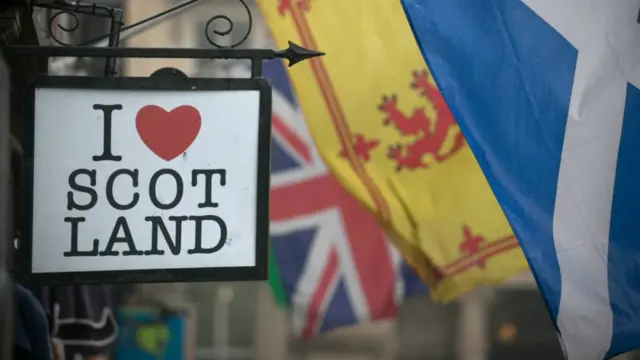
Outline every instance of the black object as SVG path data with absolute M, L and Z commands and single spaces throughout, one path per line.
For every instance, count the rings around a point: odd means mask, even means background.
M 109 354 L 113 349 L 118 333 L 118 328 L 113 311 L 109 287 L 104 285 L 77 285 L 71 286 L 42 287 L 38 292 L 39 297 L 44 306 L 49 321 L 51 337 L 56 349 L 64 360 L 74 360 L 76 355 L 81 355 L 85 358 L 95 355 L 102 355 Z
M 204 31 L 208 42 L 218 49 L 193 49 L 119 48 L 119 36 L 121 32 L 131 29 L 195 3 L 202 0 L 193 0 L 177 5 L 148 18 L 126 26 L 122 22 L 122 10 L 96 4 L 51 2 L 41 0 L 32 5 L 57 11 L 49 20 L 49 32 L 53 40 L 63 46 L 59 47 L 24 46 L 10 46 L 4 51 L 13 55 L 45 58 L 58 56 L 63 57 L 93 57 L 106 58 L 105 75 L 115 73 L 115 59 L 124 57 L 155 58 L 248 59 L 252 61 L 252 77 L 262 77 L 262 60 L 277 58 L 283 58 L 289 60 L 289 66 L 306 59 L 323 55 L 323 53 L 307 49 L 289 42 L 289 48 L 281 51 L 266 49 L 239 50 L 235 49 L 247 41 L 252 29 L 253 21 L 249 7 L 244 0 L 237 0 L 246 10 L 249 20 L 249 26 L 245 35 L 237 42 L 227 46 L 216 43 L 211 36 L 212 33 L 219 36 L 227 36 L 233 31 L 234 25 L 233 21 L 226 15 L 215 15 L 206 22 Z M 71 16 L 73 20 L 73 25 L 67 28 L 58 24 L 57 27 L 64 32 L 72 32 L 77 30 L 81 25 L 78 14 L 102 17 L 111 19 L 111 30 L 108 34 L 77 44 L 66 43 L 57 38 L 52 29 L 56 18 L 64 13 Z M 105 39 L 109 39 L 108 48 L 96 48 L 90 46 Z M 221 20 L 227 23 L 227 28 L 223 31 L 214 29 L 214 24 Z

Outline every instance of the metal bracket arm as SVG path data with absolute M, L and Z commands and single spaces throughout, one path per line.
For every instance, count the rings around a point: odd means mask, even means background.
M 307 59 L 324 55 L 324 53 L 304 48 L 289 41 L 289 47 L 284 50 L 260 49 L 236 49 L 222 48 L 218 49 L 194 48 L 115 48 L 89 47 L 31 46 L 10 46 L 2 49 L 5 53 L 16 56 L 37 57 L 78 57 L 101 58 L 182 58 L 205 59 L 247 59 L 252 61 L 252 77 L 261 77 L 261 64 L 263 60 L 279 58 L 288 60 L 290 66 Z

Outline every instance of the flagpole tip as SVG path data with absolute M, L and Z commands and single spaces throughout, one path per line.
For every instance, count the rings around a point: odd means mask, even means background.
M 278 51 L 276 53 L 276 57 L 281 58 L 287 59 L 289 62 L 288 66 L 290 67 L 302 61 L 312 58 L 325 55 L 325 53 L 305 48 L 294 43 L 289 40 L 288 45 L 289 45 L 287 49 Z

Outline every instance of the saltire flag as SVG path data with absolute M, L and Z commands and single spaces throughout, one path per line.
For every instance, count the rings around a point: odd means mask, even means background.
M 638 238 L 638 222 L 640 159 L 640 0 L 525 0 L 466 1 L 462 0 L 402 0 L 406 13 L 422 51 L 449 106 L 462 129 L 520 242 L 556 325 L 567 357 L 572 360 L 603 359 L 640 347 L 640 242 Z
M 387 0 L 355 0 L 341 1 L 259 0 L 258 4 L 279 47 L 286 46 L 289 40 L 308 48 L 324 51 L 327 55 L 295 65 L 289 73 L 311 133 L 326 164 L 340 183 L 376 216 L 407 261 L 427 283 L 433 300 L 446 302 L 479 285 L 497 283 L 526 269 L 526 261 L 489 186 L 437 89 L 414 41 L 400 3 Z
M 399 306 L 406 297 L 427 293 L 427 289 L 386 238 L 373 216 L 338 184 L 326 169 L 314 146 L 298 107 L 284 67 L 280 61 L 264 62 L 264 75 L 273 86 L 272 144 L 271 239 L 270 284 L 276 296 L 291 311 L 293 335 L 300 338 L 312 338 L 318 333 L 341 327 L 395 316 Z M 249 77 L 249 70 L 240 66 L 232 69 L 233 77 Z

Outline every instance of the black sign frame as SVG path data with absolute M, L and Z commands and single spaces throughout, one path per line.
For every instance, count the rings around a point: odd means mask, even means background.
M 196 282 L 201 281 L 234 281 L 267 280 L 269 224 L 270 154 L 271 132 L 271 87 L 265 79 L 225 79 L 191 78 L 180 76 L 122 77 L 94 77 L 36 76 L 29 82 L 25 99 L 25 129 L 23 138 L 24 156 L 23 177 L 23 192 L 24 208 L 22 232 L 18 252 L 19 258 L 18 269 L 20 277 L 36 284 L 59 285 L 69 284 L 114 283 Z M 260 95 L 259 104 L 257 164 L 257 176 L 256 180 L 257 192 L 255 218 L 256 229 L 255 250 L 255 266 L 247 267 L 229 267 L 129 270 L 70 272 L 33 273 L 32 261 L 33 235 L 35 140 L 35 117 L 36 89 L 43 88 L 108 90 L 175 91 L 195 92 L 202 91 L 258 91 Z
M 17 275 L 23 284 L 44 285 L 102 283 L 171 282 L 253 280 L 267 280 L 269 224 L 269 201 L 271 106 L 271 87 L 262 77 L 262 61 L 269 59 L 285 59 L 290 67 L 296 63 L 324 55 L 324 53 L 304 48 L 289 41 L 288 48 L 282 50 L 266 49 L 242 49 L 238 48 L 249 38 L 253 23 L 251 11 L 245 0 L 236 0 L 246 10 L 249 25 L 246 33 L 239 42 L 226 46 L 216 43 L 212 34 L 216 37 L 229 35 L 234 28 L 232 19 L 224 15 L 215 15 L 206 23 L 204 31 L 208 41 L 215 48 L 119 48 L 121 33 L 131 31 L 149 22 L 174 14 L 201 1 L 190 0 L 130 25 L 124 26 L 122 9 L 80 1 L 72 3 L 34 0 L 32 6 L 53 10 L 48 25 L 49 38 L 60 46 L 40 46 L 20 45 L 1 47 L 6 56 L 23 58 L 31 64 L 36 64 L 38 75 L 31 79 L 25 95 L 25 112 L 26 124 L 24 140 L 23 181 L 24 222 L 17 249 L 18 256 Z M 32 273 L 32 241 L 35 90 L 38 87 L 104 89 L 141 89 L 198 91 L 203 90 L 259 90 L 260 100 L 256 226 L 256 265 L 252 267 L 129 270 L 56 273 Z M 189 78 L 180 70 L 173 68 L 161 68 L 148 78 L 119 77 L 116 71 L 116 62 L 123 58 L 142 58 L 227 59 L 249 60 L 251 64 L 251 76 L 247 79 L 208 79 Z M 107 34 L 80 44 L 65 43 L 52 32 L 56 18 L 63 14 L 71 15 L 74 26 L 68 28 L 57 25 L 59 31 L 70 33 L 78 29 L 81 23 L 78 15 L 105 18 L 111 22 L 111 31 Z M 105 60 L 104 77 L 93 77 L 49 76 L 47 68 L 51 57 L 72 58 L 99 58 Z M 226 23 L 226 31 L 216 30 L 216 22 Z

